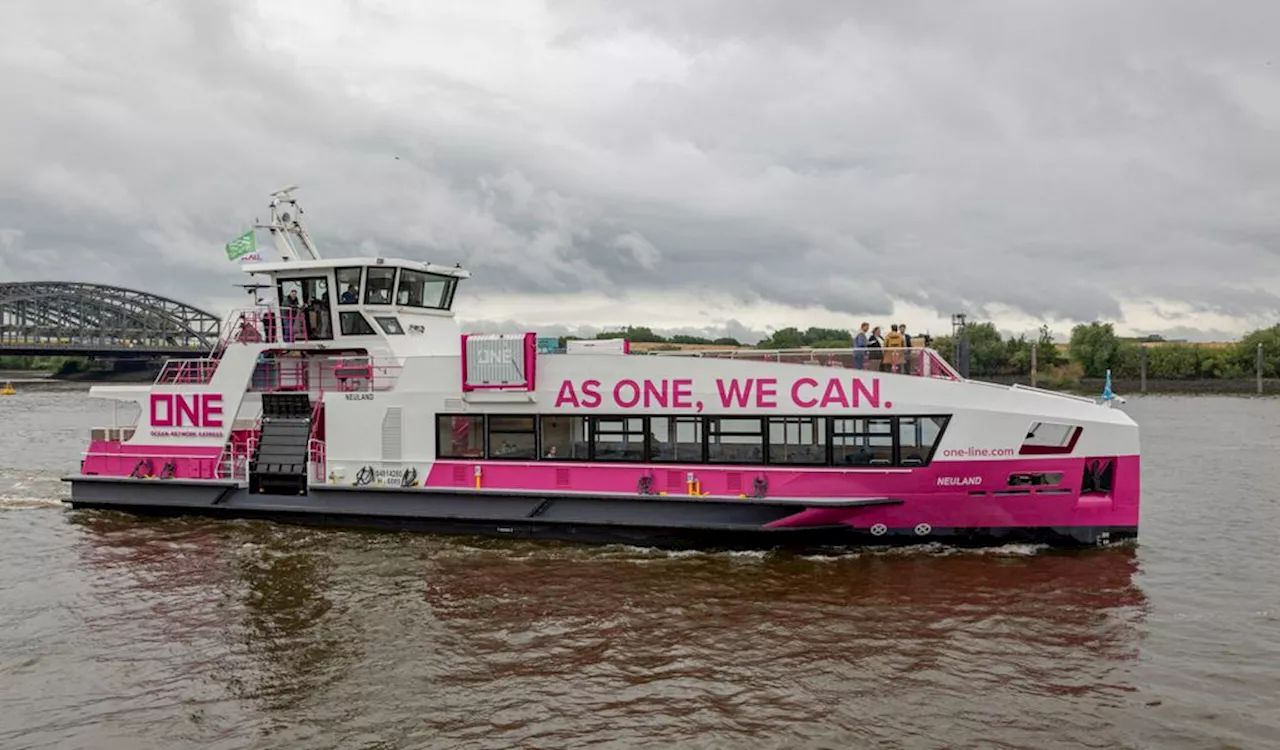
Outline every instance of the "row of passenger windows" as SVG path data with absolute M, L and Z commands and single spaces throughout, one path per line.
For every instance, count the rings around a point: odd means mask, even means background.
M 458 279 L 407 269 L 374 266 L 365 268 L 355 267 L 334 269 L 339 290 L 339 305 L 359 304 L 361 300 L 361 279 L 363 271 L 363 303 L 367 305 L 395 305 L 445 310 L 450 309 Z
M 912 416 L 865 418 L 801 417 L 611 417 L 484 415 L 438 415 L 436 452 L 440 458 L 589 461 L 803 465 L 814 466 L 919 466 L 928 464 L 950 417 L 944 416 Z

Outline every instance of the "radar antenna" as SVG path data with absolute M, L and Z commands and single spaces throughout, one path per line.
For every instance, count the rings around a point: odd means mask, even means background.
M 308 260 L 321 260 L 321 255 L 302 223 L 302 210 L 292 192 L 298 189 L 298 185 L 292 185 L 271 193 L 270 207 L 271 211 L 270 224 L 256 224 L 256 228 L 268 229 L 283 261 Z M 296 237 L 301 243 L 302 253 L 297 248 L 290 236 Z M 292 213 L 287 209 L 292 208 Z

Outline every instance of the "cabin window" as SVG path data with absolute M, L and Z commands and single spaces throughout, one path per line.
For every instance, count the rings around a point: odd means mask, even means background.
M 657 462 L 690 463 L 699 463 L 704 460 L 703 421 L 701 417 L 650 417 L 650 460 Z
M 282 326 L 280 336 L 282 341 L 328 340 L 333 338 L 332 321 L 329 299 L 329 279 L 324 276 L 282 280 L 277 283 Z
M 872 466 L 887 466 L 893 464 L 894 454 L 893 418 L 851 418 L 847 419 L 833 418 L 830 422 L 832 454 L 833 465 Z
M 592 419 L 593 459 L 599 461 L 622 461 L 641 462 L 645 460 L 646 442 L 645 418 L 637 417 L 598 417 Z
M 369 267 L 366 272 L 365 291 L 365 304 L 390 304 L 392 300 L 392 293 L 394 286 L 395 268 L 383 267 Z
M 916 417 L 898 417 L 898 426 L 899 463 L 904 466 L 918 466 L 928 464 L 941 435 L 950 417 L 946 416 L 920 416 Z
M 757 464 L 764 462 L 764 435 L 762 418 L 725 418 L 709 417 L 707 421 L 708 461 L 712 463 Z
M 345 336 L 377 335 L 375 331 L 364 316 L 361 313 L 352 311 L 340 312 L 340 321 L 341 333 Z
M 772 464 L 822 465 L 826 463 L 826 438 L 823 419 L 812 417 L 774 417 L 768 419 L 769 450 L 768 461 Z
M 489 416 L 488 421 L 488 454 L 490 458 L 507 460 L 520 459 L 525 460 L 538 458 L 535 425 L 535 416 Z
M 438 415 L 437 420 L 437 455 L 442 458 L 484 458 L 484 415 Z
M 386 333 L 392 335 L 402 335 L 404 331 L 397 318 L 393 317 L 379 316 L 375 316 L 375 320 Z
M 400 305 L 433 309 L 447 309 L 450 278 L 407 269 L 401 269 L 396 304 Z
M 1024 438 L 1019 453 L 1025 455 L 1068 454 L 1072 452 L 1082 430 L 1081 426 L 1075 425 L 1047 422 L 1033 422 Z
M 362 269 L 358 267 L 352 268 L 340 268 L 335 270 L 339 295 L 338 305 L 349 305 L 358 304 L 360 300 L 360 286 Z
M 590 457 L 586 417 L 545 416 L 541 418 L 541 450 L 543 458 L 549 460 L 586 460 Z

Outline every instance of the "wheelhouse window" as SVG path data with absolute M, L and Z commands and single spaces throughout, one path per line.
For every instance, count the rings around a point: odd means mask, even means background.
M 598 417 L 592 419 L 593 458 L 598 461 L 622 461 L 641 462 L 645 460 L 646 450 L 646 441 L 645 418 L 637 417 Z
M 352 268 L 340 268 L 335 270 L 339 294 L 338 305 L 351 305 L 358 304 L 360 300 L 360 286 L 362 269 L 358 267 Z
M 541 449 L 543 458 L 549 460 L 586 460 L 590 458 L 587 421 L 587 417 L 545 416 L 540 418 L 541 426 Z
M 894 435 L 892 418 L 832 418 L 831 423 L 831 432 L 832 460 L 834 465 L 871 466 L 883 466 L 892 465 L 894 461 Z
M 690 463 L 701 463 L 704 459 L 703 420 L 699 417 L 650 417 L 650 460 L 657 462 Z
M 537 459 L 537 437 L 535 427 L 535 416 L 489 416 L 488 421 L 488 454 L 491 459 L 520 460 Z
M 404 331 L 398 319 L 394 317 L 380 316 L 375 316 L 375 320 L 386 333 L 392 335 L 402 335 Z
M 754 464 L 763 463 L 765 435 L 763 429 L 763 418 L 727 418 L 709 417 L 707 423 L 708 461 L 712 463 Z
M 949 420 L 947 416 L 898 417 L 899 463 L 904 466 L 919 466 L 929 463 L 941 435 Z
M 340 313 L 340 321 L 341 333 L 345 336 L 353 336 L 376 335 L 376 332 L 366 319 L 361 313 L 353 311 L 345 311 Z
M 281 340 L 287 342 L 309 340 L 327 340 L 333 338 L 332 317 L 329 301 L 329 279 L 324 276 L 279 280 L 278 292 L 281 315 Z
M 396 305 L 433 309 L 448 309 L 451 299 L 454 280 L 448 277 L 407 269 L 401 269 L 396 299 Z
M 809 417 L 776 417 L 767 419 L 768 425 L 769 447 L 768 459 L 771 464 L 821 465 L 826 463 L 826 438 L 823 418 Z
M 485 432 L 483 415 L 438 415 L 437 420 L 437 455 L 442 458 L 482 458 L 484 454 L 484 444 Z
M 365 292 L 365 304 L 387 305 L 391 303 L 396 269 L 388 267 L 370 267 L 366 269 Z

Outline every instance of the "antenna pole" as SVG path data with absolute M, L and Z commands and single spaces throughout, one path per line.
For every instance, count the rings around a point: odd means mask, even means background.
M 292 192 L 299 188 L 293 185 L 271 193 L 270 208 L 271 212 L 270 223 L 257 225 L 256 228 L 268 229 L 283 261 L 310 260 L 321 260 L 321 255 L 302 223 L 301 218 L 303 212 Z M 290 236 L 296 237 L 302 245 L 302 251 L 298 250 Z M 287 210 L 291 206 L 292 212 L 280 209 L 283 204 Z

